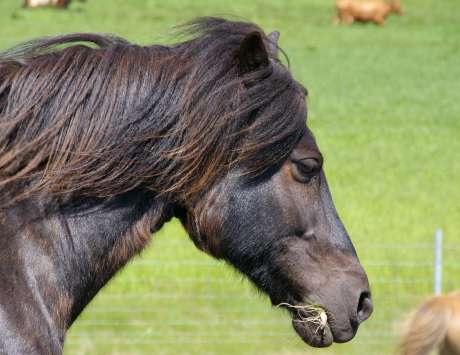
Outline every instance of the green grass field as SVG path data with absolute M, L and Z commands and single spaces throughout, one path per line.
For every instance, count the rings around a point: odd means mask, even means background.
M 457 256 L 460 249 L 460 2 L 456 0 L 404 0 L 405 17 L 391 17 L 383 28 L 370 25 L 332 26 L 333 0 L 246 1 L 174 0 L 89 0 L 85 3 L 73 3 L 67 11 L 44 9 L 29 11 L 21 9 L 19 0 L 1 0 L 0 5 L 0 50 L 32 37 L 78 31 L 112 32 L 139 43 L 164 42 L 170 27 L 198 16 L 213 15 L 241 17 L 259 23 L 266 31 L 281 30 L 280 44 L 289 55 L 293 73 L 309 90 L 309 126 L 313 129 L 325 157 L 325 168 L 337 208 L 353 240 L 361 260 L 368 272 L 375 303 L 375 314 L 362 326 L 353 342 L 318 350 L 307 348 L 295 335 L 287 315 L 269 306 L 269 301 L 230 268 L 198 252 L 175 220 L 154 236 L 150 247 L 106 287 L 70 330 L 65 349 L 65 354 L 264 354 L 268 355 L 327 354 L 392 354 L 395 350 L 399 324 L 407 311 L 432 290 L 432 235 L 437 227 L 442 227 L 445 235 L 444 287 L 445 291 L 460 286 L 460 263 Z

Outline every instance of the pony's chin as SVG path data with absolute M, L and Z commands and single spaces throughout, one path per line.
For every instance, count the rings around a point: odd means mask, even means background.
M 295 330 L 302 340 L 312 347 L 328 347 L 333 343 L 334 339 L 329 323 L 322 327 L 318 327 L 317 325 L 303 322 L 301 320 L 294 316 L 292 323 Z

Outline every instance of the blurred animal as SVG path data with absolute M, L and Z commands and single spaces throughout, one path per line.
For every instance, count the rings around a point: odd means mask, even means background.
M 379 25 L 383 25 L 387 16 L 391 13 L 404 14 L 399 0 L 392 0 L 388 2 L 381 0 L 336 0 L 336 7 L 337 15 L 335 19 L 335 23 L 342 23 L 351 24 L 356 21 L 361 22 L 372 22 Z
M 432 353 L 437 345 L 439 345 L 439 353 L 442 355 L 460 355 L 460 289 L 449 294 L 431 297 L 420 306 L 411 317 L 407 326 L 400 348 L 401 355 L 427 355 Z
M 25 0 L 23 6 L 24 7 L 31 8 L 35 8 L 48 6 L 53 7 L 66 8 L 70 4 L 71 0 Z

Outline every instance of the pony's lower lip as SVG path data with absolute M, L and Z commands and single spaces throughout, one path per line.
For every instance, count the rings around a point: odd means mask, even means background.
M 322 327 L 312 324 L 305 323 L 296 317 L 293 317 L 292 323 L 293 327 L 302 340 L 312 347 L 327 347 L 331 345 L 334 340 L 332 332 L 329 323 Z

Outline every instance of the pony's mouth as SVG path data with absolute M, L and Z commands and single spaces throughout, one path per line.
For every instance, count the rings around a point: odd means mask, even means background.
M 288 309 L 291 314 L 293 327 L 302 340 L 312 347 L 329 347 L 333 342 L 337 342 L 341 343 L 349 341 L 354 335 L 357 330 L 349 331 L 337 326 L 334 315 L 322 306 L 313 304 L 302 304 L 292 305 L 288 303 L 281 303 L 277 306 Z
M 293 327 L 302 340 L 311 346 L 316 347 L 326 347 L 331 345 L 334 340 L 330 324 L 327 320 L 323 323 L 317 322 L 309 322 L 305 320 L 305 317 L 297 314 L 293 314 L 292 323 Z

